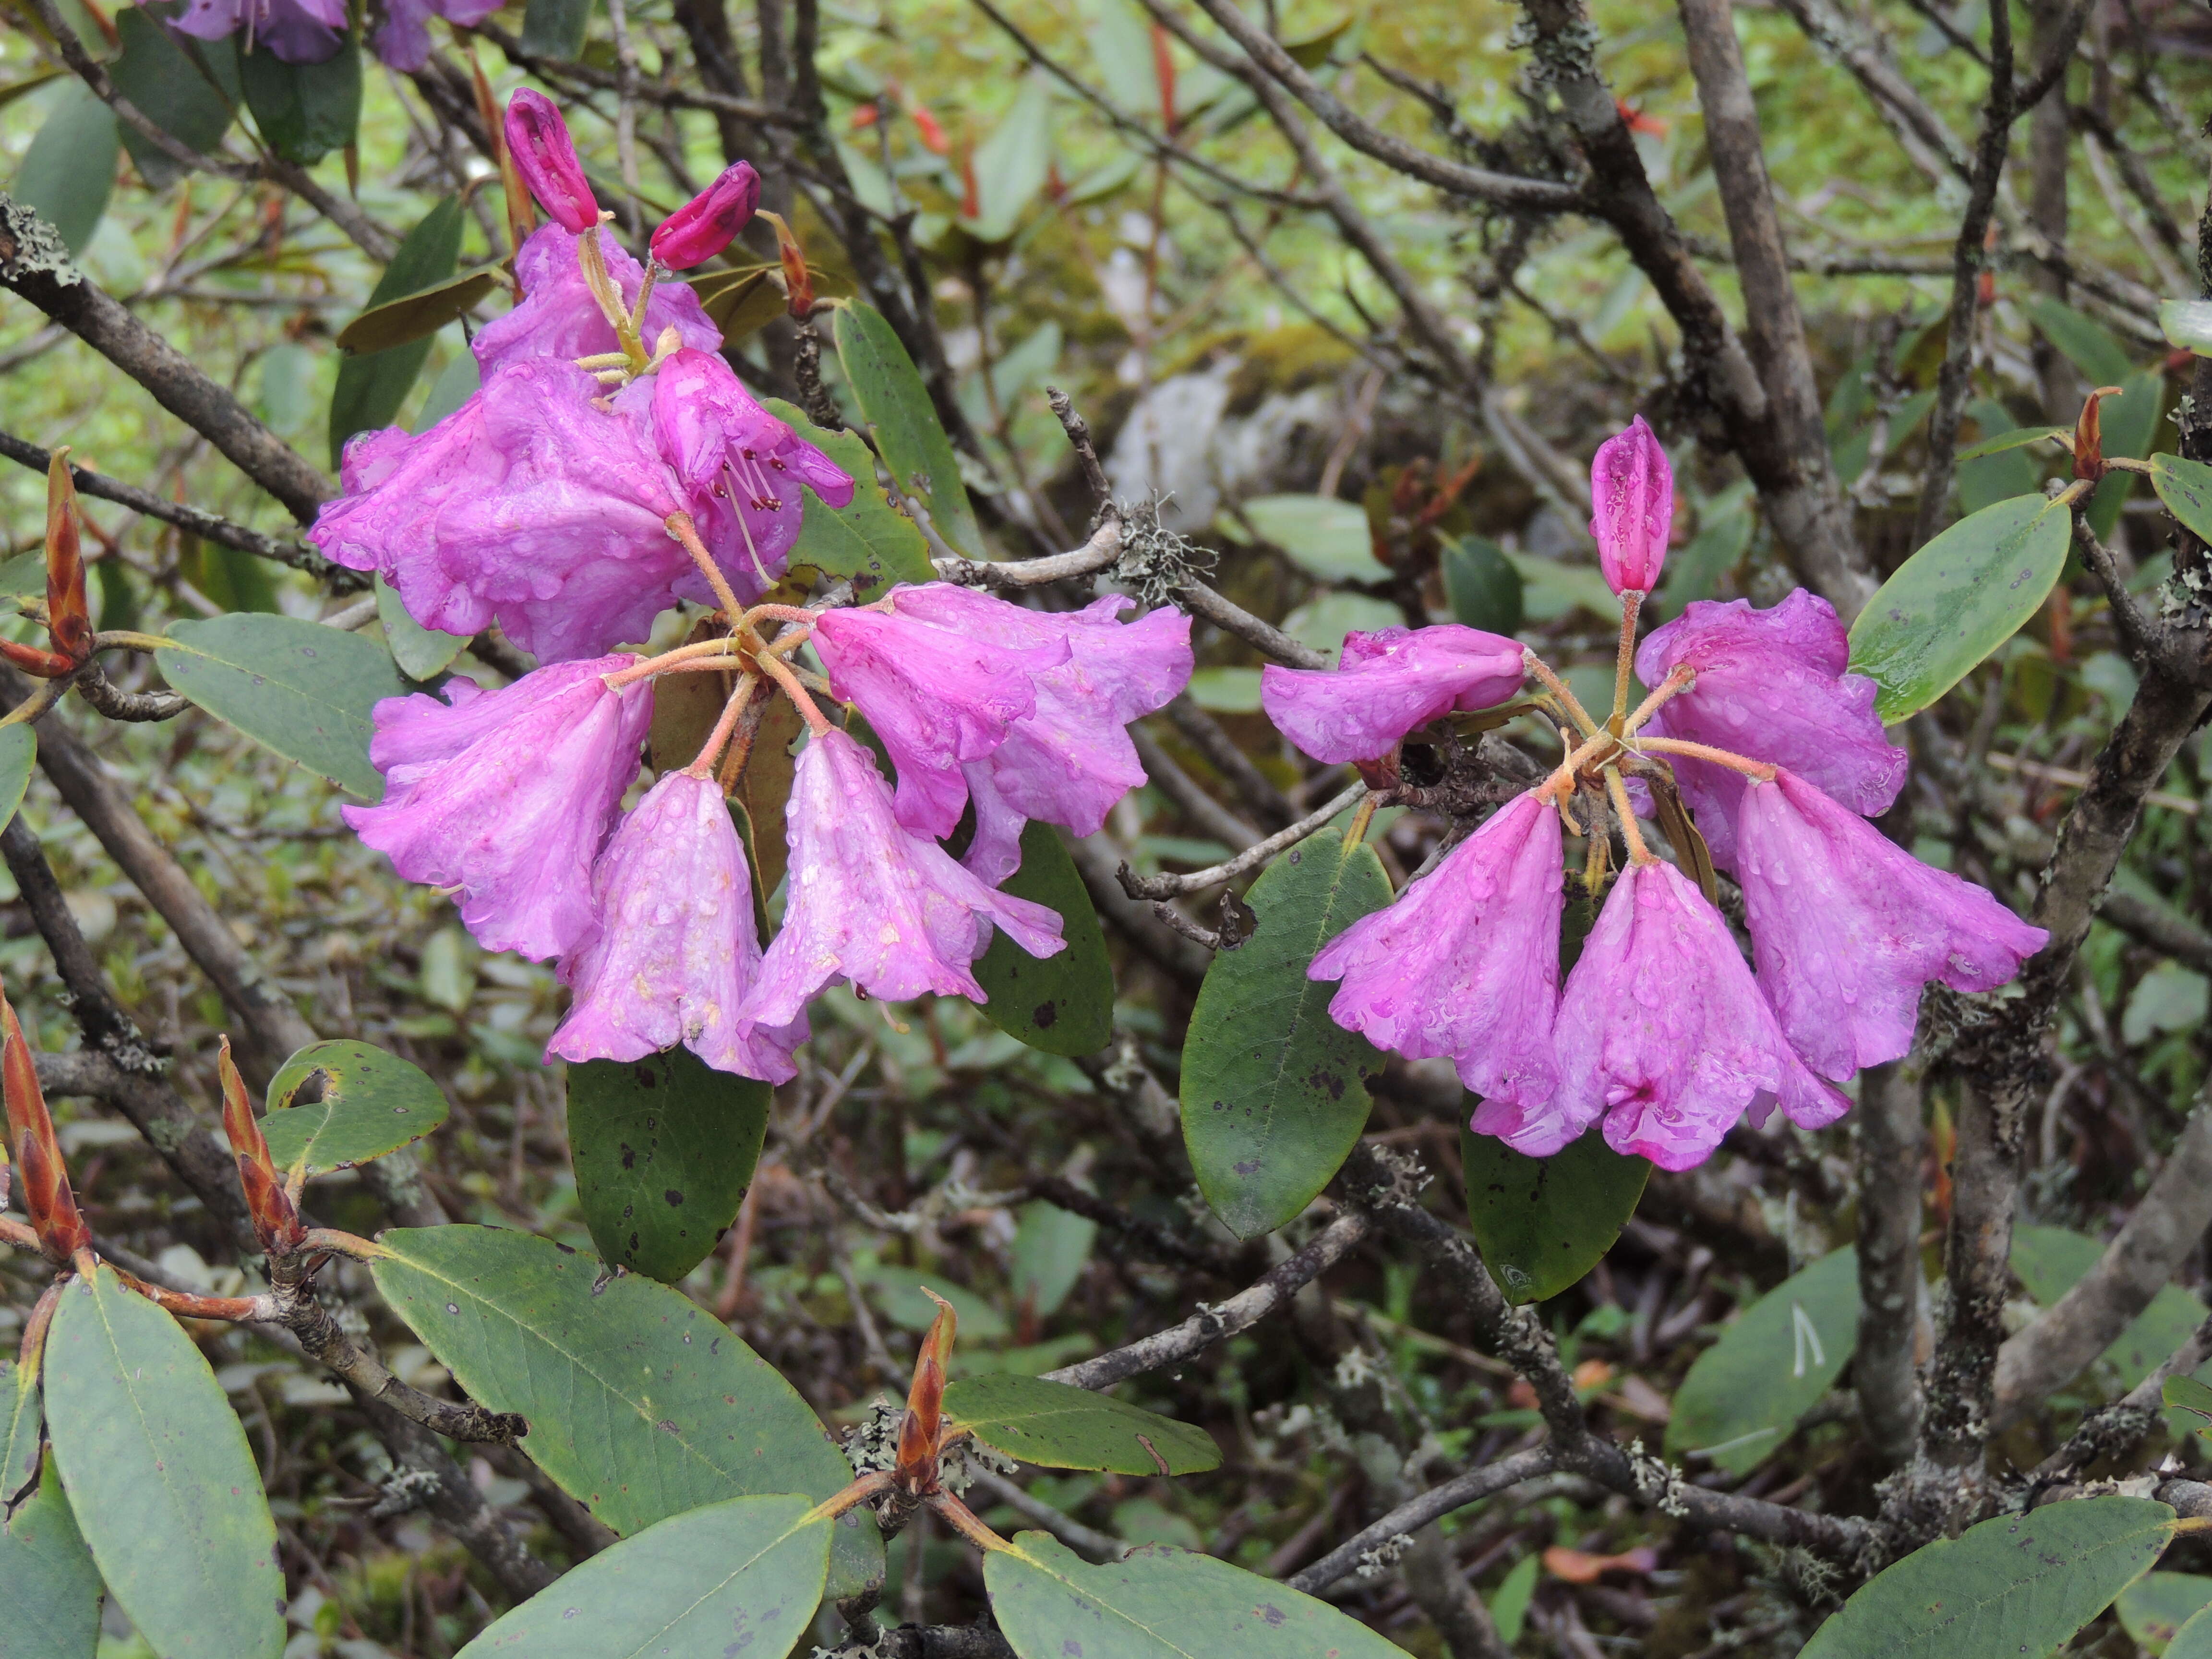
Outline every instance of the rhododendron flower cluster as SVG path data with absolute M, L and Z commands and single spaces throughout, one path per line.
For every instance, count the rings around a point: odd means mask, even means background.
M 1642 419 L 1600 449 L 1591 476 L 1601 569 L 1624 603 L 1623 648 L 1612 719 L 1595 720 L 1550 668 L 1510 641 L 1453 626 L 1351 635 L 1334 672 L 1266 671 L 1262 702 L 1279 729 L 1317 760 L 1383 761 L 1413 728 L 1449 712 L 1504 704 L 1533 674 L 1571 751 L 1546 781 L 1504 805 L 1388 907 L 1352 924 L 1316 956 L 1310 977 L 1340 982 L 1329 1007 L 1337 1022 L 1407 1057 L 1449 1059 L 1480 1101 L 1471 1126 L 1531 1155 L 1552 1154 L 1598 1123 L 1609 1146 L 1676 1170 L 1703 1162 L 1746 1112 L 1820 1127 L 1847 1109 L 1835 1084 L 1909 1050 L 1925 983 L 1979 993 L 2008 982 L 2047 939 L 1977 886 L 1916 860 L 1866 821 L 1894 802 L 1907 768 L 1874 714 L 1875 683 L 1849 671 L 1845 630 L 1826 602 L 1801 589 L 1771 609 L 1695 602 L 1632 653 L 1650 696 L 1630 712 L 1628 673 L 1638 606 L 1662 569 L 1674 485 L 1665 454 Z M 1697 880 L 1651 851 L 1634 809 L 1677 789 L 1714 864 L 1741 884 L 1753 953 L 1747 964 L 1725 919 Z M 1628 853 L 1563 988 L 1559 974 L 1564 895 L 1563 830 L 1587 838 L 1586 889 L 1601 887 L 1615 823 Z
M 835 509 L 854 500 L 854 481 L 745 392 L 690 290 L 659 278 L 720 252 L 755 212 L 759 181 L 742 162 L 662 225 L 641 267 L 609 237 L 556 110 L 538 94 L 517 94 L 507 121 L 519 172 L 554 219 L 519 251 L 520 303 L 476 337 L 483 389 L 429 431 L 363 434 L 343 457 L 344 495 L 322 511 L 312 536 L 334 561 L 382 574 L 419 623 L 467 635 L 496 624 L 544 665 L 495 691 L 465 679 L 378 705 L 370 757 L 386 780 L 381 803 L 346 809 L 347 820 L 408 878 L 447 888 L 483 945 L 555 960 L 574 997 L 548 1056 L 629 1060 L 684 1044 L 713 1067 L 769 1081 L 791 1078 L 811 999 L 838 983 L 884 1001 L 934 994 L 987 998 L 973 969 L 996 929 L 1038 957 L 1065 949 L 1058 913 L 997 889 L 1020 865 L 1023 826 L 1034 818 L 1087 836 L 1144 776 L 1125 726 L 1177 696 L 1193 672 L 1188 618 L 1168 610 L 1124 623 L 1125 598 L 1053 615 L 942 583 L 903 586 L 859 609 L 755 603 L 784 574 L 811 494 Z M 789 878 L 781 929 L 763 939 L 751 869 L 726 797 L 749 755 L 763 698 L 788 696 L 809 729 L 785 815 Z M 664 771 L 626 813 L 660 676 L 710 670 L 734 679 L 720 719 L 691 765 Z M 654 658 L 624 650 L 681 599 L 709 606 L 718 626 Z M 814 702 L 815 692 L 849 703 L 890 755 L 896 781 Z M 939 844 L 973 808 L 964 861 Z M 827 678 L 793 660 L 811 641 Z

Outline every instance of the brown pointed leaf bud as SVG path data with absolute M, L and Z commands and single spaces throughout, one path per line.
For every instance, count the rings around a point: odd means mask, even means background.
M 946 1381 L 945 1368 L 957 1328 L 957 1316 L 951 1306 L 925 1286 L 923 1291 L 940 1309 L 922 1343 L 911 1383 L 906 1415 L 901 1430 L 896 1474 L 900 1485 L 909 1492 L 924 1495 L 936 1489 L 944 1428 L 941 1404 Z
M 43 679 L 60 679 L 74 672 L 82 664 L 53 651 L 0 639 L 0 659 L 32 677 Z
M 75 1203 L 52 1122 L 36 1073 L 34 1060 L 11 1004 L 0 995 L 0 1096 L 3 1096 L 9 1140 L 15 1152 L 22 1184 L 21 1203 L 51 1259 L 65 1262 L 78 1250 L 89 1248 L 92 1237 Z
M 232 1058 L 228 1036 L 222 1038 L 217 1063 L 222 1097 L 222 1122 L 234 1152 L 248 1208 L 259 1243 L 273 1255 L 287 1255 L 296 1249 L 302 1233 L 297 1207 L 275 1164 L 244 1082 Z
M 48 499 L 46 542 L 49 632 L 55 654 L 77 667 L 91 656 L 94 630 L 89 612 L 76 494 L 64 447 L 52 453 L 48 468 Z
M 2094 389 L 2087 396 L 2078 420 L 2075 436 L 2073 475 L 2075 478 L 2094 482 L 2100 479 L 2107 470 L 2102 455 L 2100 404 L 2103 398 L 2123 395 L 2121 387 L 2107 386 Z
M 788 313 L 796 320 L 805 320 L 811 315 L 817 296 L 801 245 L 788 223 L 779 215 L 762 209 L 757 216 L 769 222 L 775 230 L 786 288 Z

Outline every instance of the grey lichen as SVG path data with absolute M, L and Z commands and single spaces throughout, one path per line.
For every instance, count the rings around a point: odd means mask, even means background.
M 72 264 L 69 251 L 54 228 L 27 205 L 19 203 L 4 191 L 0 191 L 0 279 L 12 283 L 28 276 L 45 275 L 63 287 L 83 283 L 85 276 Z

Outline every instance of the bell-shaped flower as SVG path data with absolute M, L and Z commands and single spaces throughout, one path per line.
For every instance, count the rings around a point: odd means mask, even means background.
M 349 447 L 341 474 L 346 495 L 324 507 L 309 538 L 335 563 L 382 573 L 416 622 L 452 634 L 471 635 L 496 620 L 514 642 L 547 662 L 601 653 L 618 642 L 642 641 L 693 565 L 665 526 L 670 514 L 692 507 L 653 443 L 651 386 L 636 382 L 602 406 L 592 376 L 564 362 L 541 358 L 505 368 L 450 416 L 416 437 L 391 428 L 359 438 Z
M 1525 677 L 1523 647 L 1516 641 L 1454 623 L 1412 629 L 1398 628 L 1347 634 L 1338 665 L 1334 670 L 1295 670 L 1272 665 L 1262 670 L 1261 705 L 1274 725 L 1304 752 L 1325 763 L 1352 762 L 1384 756 L 1409 732 L 1450 711 L 1473 711 L 1505 702 L 1519 690 Z
M 462 920 L 483 947 L 541 959 L 564 954 L 587 933 L 593 919 L 592 870 L 628 785 L 635 775 L 653 704 L 649 681 L 610 690 L 603 677 L 632 665 L 636 658 L 617 655 L 540 668 L 507 686 L 484 692 L 463 678 L 447 682 L 445 702 L 428 693 L 384 700 L 376 705 L 370 757 L 386 781 L 380 805 L 344 807 L 343 817 L 368 845 L 388 854 L 401 877 L 411 881 L 454 889 Z
M 385 65 L 408 74 L 422 70 L 428 60 L 432 43 L 428 22 L 432 16 L 443 17 L 457 27 L 472 27 L 501 9 L 501 0 L 385 0 L 384 21 L 374 34 L 372 45 L 375 55 Z M 512 130 L 512 108 L 508 120 Z
M 775 1030 L 792 1024 L 822 988 L 841 979 L 871 998 L 896 1002 L 931 992 L 988 1000 L 970 971 L 996 925 L 1031 956 L 1045 957 L 1065 948 L 1060 916 L 1048 907 L 993 890 L 931 841 L 905 832 L 894 816 L 891 795 L 867 750 L 834 727 L 814 734 L 798 759 L 787 812 L 788 886 L 784 926 L 767 951 L 739 1018 Z
M 757 209 L 761 189 L 760 177 L 750 163 L 741 160 L 729 167 L 704 190 L 662 222 L 650 238 L 650 254 L 670 270 L 688 270 L 721 252 L 744 229 Z
M 953 832 L 969 793 L 963 766 L 988 758 L 1006 741 L 1013 723 L 1037 711 L 1036 676 L 1072 659 L 1065 638 L 1029 645 L 1005 642 L 927 621 L 902 609 L 912 589 L 894 589 L 891 610 L 829 610 L 816 622 L 813 640 L 836 696 L 856 706 L 885 747 L 897 771 L 897 821 L 916 835 L 939 839 Z
M 1784 769 L 1771 781 L 1749 781 L 1737 810 L 1737 859 L 1759 977 L 1788 1037 L 1814 1070 L 1840 1082 L 1861 1069 L 1904 1056 L 1911 1047 L 1923 984 L 1937 980 L 1961 992 L 1985 992 L 2008 982 L 2049 939 L 1977 885 L 1923 864 L 1819 789 Z
M 716 351 L 687 349 L 673 353 L 653 374 L 653 412 L 656 443 L 696 505 L 692 512 L 702 539 L 740 599 L 753 600 L 781 575 L 802 527 L 805 484 L 832 508 L 849 506 L 856 487 L 848 475 L 756 400 Z M 694 569 L 678 586 L 679 595 L 708 604 L 716 601 L 702 574 Z
M 1343 981 L 1328 1008 L 1335 1023 L 1407 1058 L 1450 1058 L 1467 1087 L 1486 1099 L 1482 1112 L 1518 1119 L 1550 1103 L 1559 1080 L 1552 1032 L 1557 1008 L 1563 878 L 1561 832 L 1557 812 L 1531 792 L 1506 805 L 1387 908 L 1360 919 L 1323 946 L 1307 971 L 1310 980 Z
M 1799 588 L 1771 610 L 1753 610 L 1747 601 L 1698 602 L 1646 638 L 1637 654 L 1637 672 L 1644 684 L 1656 688 L 1679 665 L 1696 672 L 1695 686 L 1660 708 L 1644 729 L 1648 735 L 1686 739 L 1790 769 L 1856 812 L 1870 817 L 1887 810 L 1902 787 L 1910 765 L 1906 751 L 1890 744 L 1873 708 L 1878 687 L 1870 678 L 1849 672 L 1846 630 L 1826 600 Z M 1717 866 L 1733 870 L 1736 861 L 1735 817 L 1746 783 L 1742 773 L 1692 757 L 1668 757 Z
M 516 275 L 524 296 L 510 311 L 479 329 L 471 344 L 486 382 L 501 367 L 540 356 L 574 360 L 616 353 L 621 347 L 614 328 L 592 295 L 578 258 L 579 234 L 557 222 L 540 227 L 525 240 L 516 258 Z M 708 352 L 718 351 L 722 340 L 690 285 L 673 281 L 656 284 L 648 299 L 641 335 L 647 349 L 654 348 L 665 329 L 674 327 L 683 345 Z M 594 224 L 581 234 L 597 237 L 600 256 L 627 311 L 634 313 L 644 278 L 644 269 L 603 228 Z
M 346 0 L 193 0 L 172 22 L 179 32 L 210 42 L 244 32 L 246 46 L 261 46 L 285 64 L 317 64 L 333 58 L 340 48 L 347 22 Z
M 1819 1080 L 1792 1049 L 1721 915 L 1674 866 L 1657 861 L 1632 865 L 1619 877 L 1562 992 L 1555 1032 L 1561 1085 L 1551 1104 L 1536 1112 L 1481 1109 L 1472 1126 L 1534 1156 L 1557 1152 L 1601 1118 L 1606 1140 L 1617 1152 L 1644 1156 L 1662 1168 L 1679 1171 L 1703 1162 L 1746 1111 L 1769 1109 L 1775 1099 L 1800 1127 L 1820 1127 L 1848 1109 L 1845 1098 Z
M 681 1043 L 717 1069 L 770 1081 L 784 1081 L 795 1074 L 791 1052 L 808 1035 L 805 1017 L 772 1031 L 739 1022 L 738 1012 L 762 959 L 748 864 L 721 789 L 713 779 L 678 771 L 663 776 L 623 822 L 598 861 L 593 876 L 594 929 L 562 965 L 562 977 L 574 988 L 573 1006 L 546 1048 L 549 1059 L 633 1060 Z
M 952 584 L 935 583 L 894 589 L 897 613 L 998 647 L 1048 651 L 1064 644 L 1068 659 L 1034 673 L 1035 710 L 1009 723 L 1004 741 L 982 759 L 963 763 L 960 770 L 976 814 L 975 831 L 963 861 L 988 884 L 997 886 L 1019 866 L 1022 826 L 1032 818 L 1064 826 L 1079 837 L 1096 834 L 1122 796 L 1146 781 L 1127 726 L 1167 704 L 1188 685 L 1194 665 L 1188 616 L 1170 607 L 1160 607 L 1129 625 L 1115 620 L 1134 601 L 1112 594 L 1073 613 L 1038 611 Z
M 556 106 L 545 94 L 527 88 L 517 91 L 509 100 L 504 123 L 507 147 L 516 170 L 528 191 L 557 225 L 574 234 L 599 225 L 600 210 L 574 145 L 573 139 Z
M 1668 459 L 1650 428 L 1639 414 L 1628 428 L 1600 445 L 1591 465 L 1592 533 L 1598 544 L 1601 574 L 1616 595 L 1630 591 L 1649 592 L 1657 586 L 1670 538 L 1674 509 L 1674 480 Z

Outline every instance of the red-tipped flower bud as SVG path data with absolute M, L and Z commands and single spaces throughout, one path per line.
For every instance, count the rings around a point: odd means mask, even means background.
M 599 223 L 599 210 L 559 110 L 547 96 L 525 88 L 511 96 L 506 118 L 506 136 L 515 168 L 532 194 L 557 223 L 579 234 Z
M 722 252 L 755 215 L 760 195 L 760 178 L 750 163 L 739 161 L 726 169 L 705 190 L 663 222 L 651 237 L 651 255 L 662 265 L 672 270 L 688 270 Z
M 1593 517 L 1589 529 L 1598 543 L 1602 576 L 1616 594 L 1632 591 L 1648 593 L 1657 586 L 1671 532 L 1674 494 L 1670 465 L 1653 431 L 1639 415 L 1628 428 L 1600 446 L 1591 466 Z

